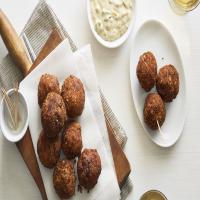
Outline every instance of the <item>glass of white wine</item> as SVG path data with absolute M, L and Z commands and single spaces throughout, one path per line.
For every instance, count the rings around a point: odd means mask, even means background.
M 190 11 L 194 9 L 199 5 L 200 1 L 200 0 L 169 0 L 171 6 L 175 12 L 179 14 L 183 14 Z
M 161 192 L 157 190 L 150 190 L 146 192 L 145 192 L 140 199 L 141 200 L 167 200 L 167 197 Z

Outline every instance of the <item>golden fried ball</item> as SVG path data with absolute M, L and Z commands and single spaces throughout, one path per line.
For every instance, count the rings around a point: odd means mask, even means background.
M 45 74 L 41 76 L 38 87 L 38 103 L 40 107 L 41 108 L 44 101 L 46 97 L 49 92 L 54 92 L 58 94 L 60 94 L 60 91 L 58 79 L 57 80 L 56 76 L 48 74 Z
M 83 85 L 80 79 L 72 75 L 71 75 L 67 78 L 66 78 L 64 82 L 62 87 L 61 94 L 64 100 L 66 107 L 67 115 L 72 118 L 81 115 L 84 107 L 85 99 L 85 93 Z

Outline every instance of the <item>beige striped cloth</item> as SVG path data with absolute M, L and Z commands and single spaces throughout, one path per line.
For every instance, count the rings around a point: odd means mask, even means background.
M 40 51 L 46 42 L 52 31 L 55 27 L 59 31 L 64 40 L 67 37 L 73 52 L 77 50 L 77 47 L 71 37 L 68 33 L 64 28 L 59 20 L 49 5 L 43 0 L 39 2 L 25 26 L 21 34 L 25 33 L 26 36 L 35 55 L 37 56 Z M 9 55 L 7 55 L 0 64 L 0 85 L 8 89 L 12 88 L 14 83 L 17 81 L 20 82 L 23 77 L 21 73 L 14 64 L 11 59 Z M 106 117 L 109 121 L 114 130 L 115 137 L 123 149 L 127 141 L 127 137 L 125 132 L 123 128 L 112 111 L 103 94 L 100 89 L 101 98 L 104 111 Z M 121 189 L 121 200 L 125 200 L 132 189 L 132 184 L 130 179 L 129 178 Z

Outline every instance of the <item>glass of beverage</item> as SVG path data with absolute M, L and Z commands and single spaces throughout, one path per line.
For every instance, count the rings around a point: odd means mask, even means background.
M 146 192 L 145 192 L 140 199 L 141 200 L 167 200 L 166 196 L 164 194 L 157 190 L 150 190 Z
M 199 5 L 200 1 L 200 0 L 169 0 L 169 2 L 174 11 L 178 14 L 185 14 L 185 13 L 190 11 L 194 9 Z

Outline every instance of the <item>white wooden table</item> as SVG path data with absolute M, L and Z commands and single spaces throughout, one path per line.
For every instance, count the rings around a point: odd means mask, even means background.
M 142 193 L 150 189 L 158 189 L 165 193 L 169 200 L 200 200 L 200 94 L 200 6 L 195 10 L 183 16 L 178 16 L 174 14 L 169 5 L 167 0 L 136 0 L 136 13 L 134 29 L 127 42 L 119 48 L 112 50 L 104 48 L 96 41 L 91 32 L 88 24 L 86 12 L 86 0 L 48 0 L 53 9 L 78 45 L 80 47 L 88 43 L 92 45 L 93 54 L 98 78 L 101 86 L 113 110 L 125 129 L 129 138 L 125 150 L 131 164 L 132 170 L 131 177 L 134 183 L 134 189 L 127 200 L 138 200 Z M 165 149 L 160 148 L 154 144 L 148 139 L 143 130 L 137 117 L 133 103 L 131 94 L 129 76 L 129 60 L 130 50 L 135 32 L 139 25 L 145 20 L 151 18 L 158 19 L 164 23 L 173 35 L 182 53 L 184 60 L 188 87 L 189 103 L 189 111 L 182 136 L 176 145 L 171 148 Z M 34 183 L 22 160 L 14 145 L 8 142 L 0 135 L 0 199 L 26 199 L 33 200 L 40 199 L 40 195 L 36 187 L 33 187 Z M 0 0 L 0 6 L 8 16 L 15 28 L 20 33 L 25 24 L 37 3 L 37 0 L 28 1 L 24 0 L 9 0 L 11 1 Z M 6 55 L 6 50 L 0 38 L 0 59 Z

